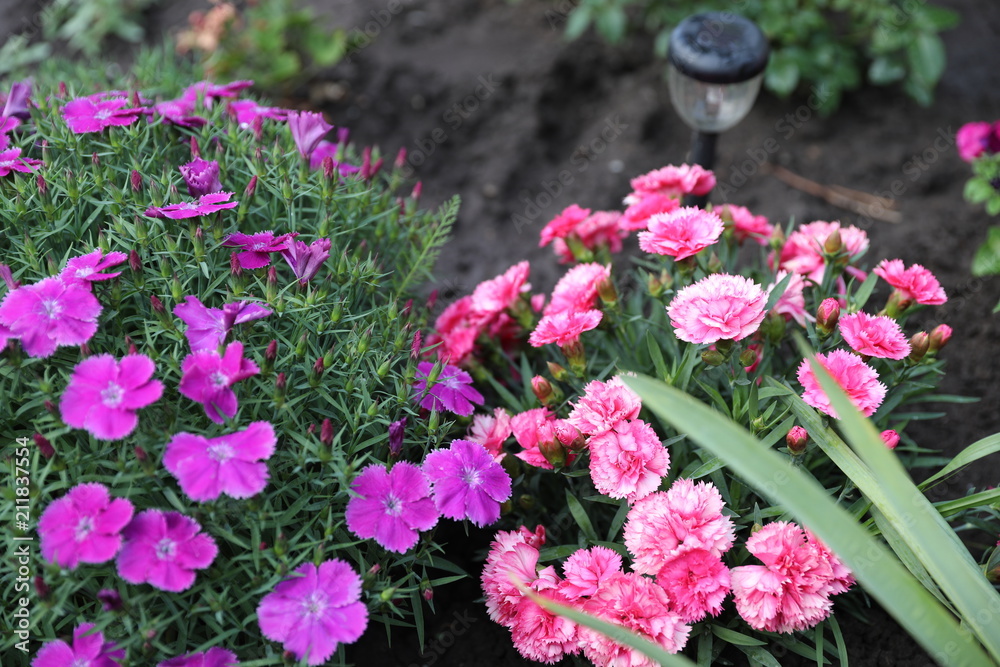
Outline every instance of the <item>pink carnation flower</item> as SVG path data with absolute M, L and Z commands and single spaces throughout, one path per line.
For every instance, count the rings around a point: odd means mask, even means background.
M 151 379 L 155 370 L 155 363 L 148 356 L 134 354 L 126 356 L 119 362 L 109 353 L 90 357 L 77 364 L 69 383 L 60 400 L 60 412 L 63 420 L 67 425 L 86 430 L 99 440 L 116 440 L 127 436 L 136 428 L 138 421 L 136 411 L 159 400 L 164 389 L 160 381 Z
M 217 192 L 204 195 L 193 201 L 187 201 L 159 207 L 150 207 L 145 210 L 144 215 L 155 218 L 184 219 L 202 216 L 218 211 L 237 207 L 240 203 L 227 201 L 234 195 L 230 192 Z
M 786 276 L 791 275 L 784 291 L 775 303 L 770 312 L 774 312 L 781 315 L 787 320 L 794 320 L 801 326 L 805 327 L 807 321 L 815 320 L 814 316 L 809 313 L 806 308 L 804 291 L 806 287 L 805 279 L 799 274 L 778 271 L 774 281 L 767 288 L 766 292 L 769 296 L 773 290 Z
M 373 539 L 386 549 L 403 554 L 417 543 L 418 531 L 429 530 L 438 522 L 439 514 L 431 494 L 430 481 L 417 465 L 407 462 L 397 462 L 389 472 L 384 467 L 373 464 L 364 468 L 351 484 L 351 490 L 356 494 L 349 500 L 345 515 L 347 526 L 353 533 L 364 539 Z
M 545 543 L 544 530 L 538 535 L 529 533 L 526 528 L 522 527 L 517 531 L 501 531 L 497 533 L 488 553 L 481 578 L 482 589 L 485 595 L 487 611 L 491 620 L 508 628 L 512 627 L 516 617 L 519 603 L 524 597 L 516 584 L 530 585 L 538 578 L 537 567 L 539 548 Z
M 687 641 L 690 629 L 672 609 L 670 600 L 664 590 L 652 580 L 635 573 L 616 573 L 604 582 L 597 594 L 589 599 L 583 606 L 583 610 L 602 619 L 624 627 L 657 644 L 669 653 L 676 653 L 683 649 Z M 584 655 L 594 664 L 618 667 L 655 667 L 659 664 L 637 651 L 616 642 L 603 634 L 585 627 L 579 627 L 578 634 Z
M 878 381 L 878 373 L 853 353 L 843 350 L 834 350 L 825 354 L 817 354 L 816 358 L 846 393 L 855 407 L 867 417 L 874 413 L 884 400 L 887 390 L 886 386 Z M 808 361 L 804 359 L 798 368 L 797 376 L 804 389 L 803 400 L 808 404 L 834 418 L 839 418 L 814 373 Z
M 547 344 L 554 343 L 562 346 L 578 341 L 581 333 L 595 329 L 599 325 L 603 317 L 603 313 L 599 309 L 573 312 L 565 311 L 542 317 L 529 337 L 529 344 L 534 347 L 541 347 Z
M 716 616 L 722 611 L 722 604 L 731 587 L 729 570 L 719 557 L 704 549 L 691 549 L 677 554 L 663 565 L 657 574 L 656 581 L 669 595 L 672 609 L 687 623 L 694 623 L 703 619 L 709 614 Z
M 428 387 L 429 378 L 434 365 L 429 362 L 419 362 L 413 386 L 416 397 L 420 398 L 420 406 L 429 410 L 447 410 L 459 416 L 470 416 L 474 411 L 476 405 L 481 405 L 485 399 L 472 385 L 473 380 L 469 374 L 457 367 L 449 365 L 444 365 L 435 381 Z
M 319 238 L 308 245 L 304 242 L 292 239 L 287 242 L 287 247 L 281 250 L 281 254 L 293 271 L 301 286 L 305 286 L 319 271 L 323 264 L 330 255 L 331 239 L 325 238 Z
M 475 415 L 465 439 L 480 444 L 487 450 L 496 461 L 501 461 L 505 454 L 503 450 L 504 443 L 512 435 L 511 418 L 504 408 L 500 407 L 495 409 L 492 415 L 480 414 Z
M 97 319 L 103 308 L 87 287 L 65 283 L 57 277 L 51 277 L 34 284 L 23 286 L 8 292 L 0 304 L 0 325 L 7 327 L 11 338 L 19 338 L 26 353 L 33 357 L 48 357 L 60 346 L 80 345 L 88 341 L 98 329 Z
M 42 556 L 46 561 L 68 569 L 75 569 L 79 563 L 101 563 L 111 560 L 119 550 L 122 540 L 121 532 L 132 518 L 134 507 L 127 499 L 111 499 L 108 487 L 97 483 L 84 483 L 74 487 L 65 495 L 49 504 L 41 516 L 38 526 Z
M 715 187 L 716 179 L 713 172 L 705 169 L 699 165 L 692 165 L 684 164 L 679 166 L 669 165 L 632 179 L 631 184 L 632 189 L 636 195 L 658 194 L 671 197 L 678 197 L 685 194 L 702 195 L 708 194 Z M 626 200 L 627 205 L 632 201 Z
M 61 640 L 49 642 L 42 646 L 31 663 L 31 667 L 118 667 L 125 656 L 125 649 L 118 649 L 114 642 L 105 642 L 103 634 L 99 631 L 94 631 L 96 626 L 91 623 L 84 623 L 74 628 L 72 646 Z
M 99 99 L 104 93 L 77 99 L 67 103 L 62 110 L 62 115 L 67 124 L 74 133 L 100 132 L 105 128 L 111 126 L 125 126 L 134 122 L 147 110 L 142 107 L 127 108 L 129 101 L 128 96 L 113 96 L 108 99 Z
M 731 572 L 732 585 L 738 613 L 755 629 L 784 633 L 811 628 L 828 616 L 833 606 L 828 596 L 846 591 L 853 581 L 847 568 L 823 545 L 795 524 L 778 521 L 766 525 L 748 538 L 747 549 L 765 564 L 735 567 Z
M 680 290 L 668 306 L 667 311 L 678 339 L 697 344 L 714 343 L 719 340 L 740 340 L 756 332 L 764 318 L 767 295 L 755 282 L 741 276 L 722 274 L 712 274 Z
M 800 274 L 818 284 L 822 282 L 825 269 L 825 262 L 823 252 L 825 242 L 835 231 L 840 233 L 843 251 L 851 261 L 868 249 L 869 242 L 865 232 L 854 226 L 844 227 L 838 222 L 815 221 L 801 226 L 790 234 L 780 253 L 778 268 Z
M 265 267 L 269 265 L 271 260 L 271 253 L 284 251 L 298 233 L 291 233 L 275 236 L 270 230 L 251 234 L 233 233 L 221 244 L 225 247 L 241 248 L 242 250 L 236 254 L 236 258 L 241 268 L 251 270 Z
M 223 343 L 228 333 L 234 326 L 266 317 L 272 313 L 271 309 L 256 303 L 244 301 L 226 304 L 222 309 L 205 307 L 197 297 L 189 295 L 184 302 L 175 306 L 173 311 L 176 316 L 188 325 L 185 331 L 185 335 L 189 342 L 192 351 L 215 350 Z
M 472 293 L 471 308 L 474 317 L 490 318 L 504 311 L 514 308 L 522 293 L 529 291 L 531 286 L 527 282 L 530 269 L 528 261 L 523 261 L 509 268 L 504 274 L 479 284 Z
M 763 247 L 768 245 L 774 228 L 765 216 L 752 214 L 746 207 L 728 204 L 722 208 L 722 218 L 731 222 L 735 239 L 741 243 L 750 238 Z
M 162 464 L 178 481 L 183 492 L 195 501 L 205 502 L 217 499 L 223 493 L 234 498 L 249 498 L 263 490 L 270 476 L 265 462 L 273 453 L 277 442 L 272 425 L 264 420 L 250 424 L 246 429 L 225 436 L 210 438 L 184 432 L 175 434 L 167 444 Z
M 580 312 L 594 309 L 598 295 L 598 287 L 602 281 L 610 280 L 611 272 L 610 267 L 595 263 L 583 263 L 575 266 L 566 273 L 559 281 L 554 288 L 550 302 L 543 311 L 543 315 L 553 315 L 560 312 Z
M 239 663 L 235 654 L 227 650 L 217 647 L 213 647 L 206 652 L 189 654 L 169 659 L 158 663 L 156 667 L 238 667 Z
M 434 501 L 442 516 L 457 520 L 469 519 L 474 524 L 481 527 L 494 523 L 500 518 L 500 504 L 511 497 L 511 478 L 482 445 L 464 440 L 454 440 L 448 450 L 440 449 L 427 453 L 422 468 L 432 485 Z
M 262 634 L 268 639 L 282 643 L 285 649 L 292 652 L 297 660 L 306 660 L 307 665 L 319 665 L 326 662 L 336 649 L 338 643 L 354 643 L 364 633 L 368 622 L 368 611 L 365 604 L 360 601 L 362 579 L 344 560 L 330 559 L 317 566 L 312 563 L 303 563 L 294 572 L 296 576 L 285 579 L 260 601 L 257 611 L 258 621 Z
M 647 496 L 658 488 L 661 480 L 669 471 L 669 454 L 651 426 L 641 420 L 619 422 L 614 428 L 589 439 L 591 477 L 598 491 L 613 498 L 625 498 L 630 503 Z
M 657 574 L 667 560 L 686 550 L 704 549 L 718 558 L 732 547 L 735 531 L 731 518 L 722 514 L 723 500 L 716 487 L 709 483 L 696 483 L 684 478 L 675 481 L 668 491 L 654 493 L 636 502 L 628 514 L 624 529 L 625 545 L 633 556 L 633 571 L 644 574 Z
M 515 647 L 523 657 L 545 664 L 555 664 L 565 657 L 579 652 L 577 626 L 575 622 L 544 609 L 534 601 L 523 596 L 519 601 L 511 625 L 512 640 Z M 560 582 L 552 566 L 539 572 L 539 576 L 528 586 L 541 596 L 561 604 L 570 603 L 559 588 Z
M 717 242 L 724 230 L 724 224 L 717 214 L 694 207 L 683 207 L 670 213 L 653 215 L 648 221 L 648 231 L 638 233 L 639 247 L 645 252 L 670 256 L 678 261 L 694 255 L 703 249 Z
M 211 537 L 200 532 L 201 526 L 194 520 L 177 512 L 149 509 L 138 514 L 124 530 L 125 542 L 117 557 L 118 573 L 125 581 L 135 584 L 148 583 L 158 589 L 170 592 L 180 592 L 192 587 L 196 577 L 195 571 L 209 567 L 218 553 L 218 547 Z
M 626 198 L 625 202 L 628 207 L 619 221 L 619 228 L 627 232 L 642 230 L 646 230 L 650 219 L 653 215 L 670 213 L 680 208 L 680 201 L 675 197 L 655 193 L 639 194 L 634 193 Z
M 563 564 L 564 580 L 561 585 L 561 591 L 570 600 L 577 600 L 582 597 L 588 597 L 596 595 L 604 584 L 616 574 L 620 574 L 622 570 L 622 557 L 612 549 L 601 546 L 596 546 L 589 549 L 581 549 L 573 553 Z
M 515 455 L 530 465 L 547 469 L 553 469 L 553 465 L 547 461 L 541 451 L 541 445 L 555 442 L 557 438 L 555 428 L 556 418 L 547 408 L 541 407 L 520 413 L 510 418 L 510 425 L 514 436 L 517 442 L 524 450 Z
M 104 270 L 122 263 L 127 259 L 127 254 L 120 252 L 110 252 L 105 255 L 102 249 L 98 248 L 89 253 L 70 259 L 58 277 L 65 283 L 77 285 L 91 290 L 91 282 L 109 280 L 121 275 L 120 271 L 112 273 L 102 273 Z
M 583 209 L 577 205 L 573 204 L 566 208 L 555 218 L 546 225 L 541 232 L 539 247 L 543 247 L 549 244 L 557 238 L 562 239 L 566 237 L 575 230 L 577 226 L 585 220 L 591 213 L 591 209 Z
M 44 163 L 40 160 L 21 157 L 21 148 L 11 148 L 6 150 L 2 150 L 3 146 L 0 146 L 0 177 L 4 177 L 14 172 L 30 173 L 36 168 Z M 0 133 L 0 138 L 4 138 L 7 136 Z
M 641 398 L 626 386 L 620 377 L 616 376 L 606 382 L 595 380 L 584 386 L 584 393 L 573 408 L 566 421 L 585 435 L 594 436 L 610 431 L 624 421 L 636 419 L 641 409 Z
M 445 308 L 435 321 L 434 327 L 435 333 L 428 338 L 428 345 L 437 345 L 436 351 L 439 359 L 446 363 L 461 365 L 472 355 L 476 340 L 485 330 L 486 320 L 473 312 L 472 296 L 468 295 L 457 300 Z
M 243 358 L 243 344 L 235 340 L 227 346 L 224 354 L 220 356 L 218 352 L 206 350 L 194 352 L 184 359 L 181 366 L 183 374 L 178 388 L 181 394 L 202 404 L 209 419 L 218 424 L 224 423 L 224 417 L 233 418 L 238 410 L 238 401 L 232 386 L 242 380 L 257 374 L 259 369 L 254 362 Z
M 898 259 L 882 260 L 873 271 L 901 293 L 904 298 L 926 305 L 943 305 L 947 300 L 945 292 L 933 274 L 921 265 L 915 264 L 906 269 L 902 260 Z
M 159 115 L 168 123 L 182 127 L 193 128 L 201 127 L 208 123 L 207 119 L 194 113 L 196 105 L 194 101 L 180 98 L 161 102 L 152 106 L 147 112 L 151 115 Z
M 911 354 L 911 346 L 899 324 L 891 318 L 884 316 L 872 316 L 862 312 L 842 316 L 839 320 L 839 330 L 845 341 L 856 353 L 872 357 L 900 360 Z
M 597 211 L 588 216 L 573 229 L 571 233 L 580 243 L 585 248 L 592 251 L 604 245 L 612 253 L 619 252 L 622 248 L 622 240 L 628 233 L 620 227 L 621 213 L 616 211 Z M 577 259 L 567 241 L 568 237 L 554 239 L 553 247 L 561 263 L 570 263 Z

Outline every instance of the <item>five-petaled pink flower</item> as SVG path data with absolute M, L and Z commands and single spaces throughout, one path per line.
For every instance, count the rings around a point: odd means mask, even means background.
M 655 491 L 669 469 L 669 454 L 652 428 L 640 419 L 619 422 L 614 428 L 589 439 L 591 477 L 598 492 L 614 498 L 625 498 L 629 503 L 633 503 Z
M 309 159 L 319 143 L 334 126 L 326 122 L 321 113 L 304 111 L 302 112 L 290 112 L 287 116 L 288 125 L 297 148 L 303 158 Z
M 925 305 L 942 305 L 948 300 L 945 292 L 936 278 L 929 270 L 918 264 L 906 268 L 902 259 L 882 260 L 873 271 L 901 293 L 902 297 Z
M 123 262 L 128 258 L 125 253 L 115 251 L 104 254 L 102 249 L 98 248 L 89 253 L 68 260 L 66 266 L 58 276 L 64 283 L 72 284 L 91 289 L 91 282 L 110 280 L 120 275 L 120 271 L 112 273 L 101 273 L 106 269 L 110 268 Z
M 724 224 L 717 214 L 694 207 L 684 207 L 671 212 L 653 215 L 648 222 L 648 231 L 638 233 L 639 247 L 645 252 L 670 256 L 677 260 L 681 260 L 696 254 L 705 248 L 717 242 L 724 230 Z
M 147 217 L 175 219 L 183 219 L 207 215 L 217 211 L 235 208 L 240 203 L 227 201 L 234 195 L 230 192 L 217 192 L 201 196 L 196 201 L 188 201 L 157 207 L 147 208 L 144 213 Z
M 124 95 L 120 96 L 107 93 L 113 96 L 106 99 L 100 99 L 105 94 L 98 94 L 74 100 L 66 104 L 62 110 L 63 117 L 67 124 L 74 133 L 81 133 L 98 132 L 109 126 L 124 126 L 135 122 L 139 116 L 145 113 L 146 109 L 142 107 L 127 107 L 130 99 Z
M 30 665 L 34 667 L 117 667 L 125 656 L 125 649 L 118 649 L 114 642 L 105 642 L 103 634 L 99 631 L 94 631 L 96 626 L 91 623 L 84 623 L 74 628 L 72 646 L 63 640 L 48 642 L 41 647 Z
M 177 512 L 152 509 L 140 512 L 124 530 L 125 541 L 117 558 L 118 573 L 125 581 L 135 584 L 148 583 L 156 588 L 170 592 L 179 592 L 189 589 L 196 579 L 195 571 L 209 567 L 218 553 L 218 547 L 211 537 L 200 532 L 201 526 L 194 520 Z
M 224 417 L 233 418 L 238 410 L 238 401 L 232 386 L 242 380 L 257 374 L 260 370 L 253 361 L 243 358 L 243 344 L 235 340 L 227 346 L 224 354 L 220 356 L 216 351 L 202 350 L 188 355 L 182 363 L 182 378 L 179 385 L 179 393 L 202 404 L 208 417 L 214 422 L 220 424 L 224 422 Z
M 98 326 L 97 319 L 102 309 L 100 304 L 87 288 L 72 284 L 67 284 L 57 277 L 50 277 L 33 284 L 9 291 L 0 304 L 0 324 L 9 328 L 11 338 L 19 338 L 24 349 L 31 357 L 48 357 L 60 346 L 80 345 L 86 342 L 96 333 Z
M 20 157 L 21 153 L 21 148 L 11 148 L 7 150 L 0 150 L 0 177 L 6 176 L 13 172 L 30 172 L 44 163 L 40 160 Z M 6 136 L 0 133 L 1 138 Z M 0 149 L 4 148 L 0 145 Z
M 420 398 L 420 406 L 429 410 L 447 410 L 459 416 L 470 416 L 474 411 L 476 405 L 481 405 L 485 399 L 472 385 L 472 378 L 468 373 L 455 366 L 444 364 L 435 381 L 428 386 L 429 379 L 434 365 L 430 362 L 419 362 L 413 386 L 416 397 Z
M 901 360 L 910 354 L 911 346 L 900 326 L 894 319 L 884 316 L 872 316 L 861 311 L 839 318 L 839 330 L 845 341 L 855 352 L 871 357 Z
M 867 417 L 874 413 L 884 400 L 887 390 L 886 386 L 879 381 L 877 372 L 854 354 L 845 350 L 834 350 L 828 353 L 815 355 L 819 362 L 847 394 L 854 406 Z M 822 388 L 807 359 L 804 359 L 798 369 L 797 376 L 804 389 L 803 400 L 820 411 L 835 418 L 840 418 Z
M 331 240 L 327 238 L 318 238 L 310 244 L 289 238 L 285 248 L 280 251 L 282 256 L 289 265 L 303 287 L 317 274 L 323 263 L 330 255 Z
M 223 493 L 234 498 L 249 498 L 263 490 L 270 476 L 265 462 L 273 453 L 277 442 L 272 425 L 265 421 L 252 422 L 245 430 L 214 438 L 210 438 L 185 432 L 177 433 L 167 444 L 162 464 L 178 481 L 183 492 L 195 501 L 205 502 L 217 499 Z
M 303 563 L 294 572 L 296 576 L 285 579 L 260 601 L 257 611 L 258 621 L 262 634 L 268 639 L 279 642 L 299 660 L 306 660 L 308 665 L 318 665 L 326 662 L 336 649 L 338 643 L 353 643 L 364 633 L 368 622 L 368 610 L 361 600 L 361 579 L 344 560 L 330 559 L 317 566 L 312 563 Z
M 529 337 L 529 344 L 534 347 L 541 347 L 547 344 L 554 343 L 563 346 L 578 341 L 581 334 L 596 328 L 602 320 L 604 314 L 599 310 L 573 311 L 564 311 L 542 317 Z
M 60 400 L 60 412 L 63 420 L 67 425 L 86 430 L 99 440 L 116 440 L 127 436 L 136 428 L 138 421 L 136 411 L 159 400 L 163 391 L 163 383 L 152 378 L 155 368 L 154 362 L 147 356 L 135 354 L 127 355 L 119 363 L 111 354 L 103 354 L 87 358 L 78 364 Z
M 228 103 L 227 108 L 229 115 L 235 119 L 240 129 L 249 129 L 253 127 L 254 123 L 258 118 L 263 119 L 264 118 L 281 121 L 286 120 L 288 112 L 284 109 L 273 107 L 267 107 L 259 105 L 254 100 L 236 100 Z
M 238 667 L 239 663 L 235 654 L 227 650 L 218 647 L 214 647 L 203 653 L 194 653 L 169 659 L 158 663 L 156 667 Z
M 49 504 L 41 516 L 38 525 L 42 557 L 47 561 L 68 569 L 75 569 L 79 563 L 103 563 L 115 557 L 122 543 L 121 532 L 132 518 L 134 509 L 129 500 L 118 498 L 111 500 L 109 489 L 100 483 L 84 483 L 74 487 L 65 495 Z
M 425 458 L 422 468 L 432 485 L 433 495 L 437 507 L 443 516 L 457 520 L 469 519 L 476 525 L 482 527 L 493 523 L 500 518 L 500 504 L 511 496 L 511 480 L 509 475 L 481 444 L 464 440 L 454 440 L 449 449 L 440 449 L 430 452 Z
M 256 269 L 268 266 L 271 260 L 270 253 L 285 251 L 289 244 L 298 233 L 294 232 L 275 236 L 270 230 L 251 234 L 233 233 L 223 242 L 223 246 L 243 249 L 235 255 L 242 269 Z
M 740 340 L 756 332 L 764 318 L 767 295 L 755 282 L 741 276 L 724 274 L 712 274 L 680 290 L 666 309 L 677 338 L 692 343 L 714 343 L 719 340 Z
M 174 314 L 188 325 L 185 334 L 193 351 L 214 350 L 224 341 L 227 334 L 236 325 L 266 317 L 272 313 L 270 309 L 256 303 L 243 301 L 225 304 L 222 309 L 205 307 L 197 297 L 188 295 L 184 303 L 174 306 Z
M 373 539 L 386 549 L 403 554 L 417 543 L 419 531 L 429 530 L 438 522 L 439 513 L 431 494 L 430 482 L 422 470 L 412 463 L 402 461 L 393 465 L 391 472 L 379 465 L 372 464 L 363 469 L 351 484 L 351 488 L 355 495 L 348 502 L 345 517 L 348 529 L 361 538 Z

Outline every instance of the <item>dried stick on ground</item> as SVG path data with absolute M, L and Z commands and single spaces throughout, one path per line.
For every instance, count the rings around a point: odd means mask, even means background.
M 899 223 L 902 219 L 901 213 L 897 210 L 895 201 L 836 185 L 828 186 L 817 183 L 796 174 L 781 166 L 766 163 L 761 166 L 761 170 L 771 174 L 788 185 L 824 200 L 833 205 L 867 217 L 891 223 Z

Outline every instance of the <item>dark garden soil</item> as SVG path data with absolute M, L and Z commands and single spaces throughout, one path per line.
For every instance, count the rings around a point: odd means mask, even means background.
M 691 135 L 671 108 L 662 72 L 647 38 L 613 49 L 592 36 L 566 44 L 562 9 L 578 3 L 532 0 L 312 0 L 328 24 L 375 35 L 365 48 L 299 92 L 304 102 L 324 110 L 333 123 L 349 127 L 356 144 L 379 144 L 389 159 L 405 146 L 415 177 L 423 181 L 424 204 L 435 205 L 458 193 L 463 202 L 454 238 L 441 257 L 437 273 L 442 302 L 447 303 L 521 259 L 531 259 L 534 291 L 549 290 L 561 272 L 549 249 L 537 249 L 538 230 L 571 202 L 595 209 L 618 208 L 632 176 L 685 158 Z M 1000 386 L 996 360 L 1000 319 L 990 311 L 1000 297 L 1000 280 L 972 278 L 970 262 L 991 221 L 980 208 L 965 204 L 961 193 L 969 172 L 954 148 L 954 132 L 966 121 L 1000 119 L 1000 4 L 987 0 L 934 0 L 961 12 L 961 26 L 945 34 L 949 64 L 932 107 L 922 109 L 896 89 L 866 90 L 848 97 L 834 117 L 821 118 L 810 109 L 809 92 L 787 101 L 763 94 L 747 119 L 720 139 L 717 173 L 720 184 L 711 201 L 742 204 L 774 221 L 838 220 L 864 228 L 872 240 L 869 258 L 896 257 L 926 266 L 939 277 L 950 298 L 947 305 L 923 312 L 920 321 L 927 330 L 944 321 L 954 328 L 942 391 L 982 398 L 972 405 L 931 405 L 947 415 L 932 422 L 911 424 L 906 433 L 922 445 L 952 453 L 1000 428 Z M 437 613 L 427 621 L 428 646 L 421 655 L 415 635 L 394 631 L 390 648 L 375 627 L 347 654 L 360 665 L 399 666 L 529 665 L 512 649 L 507 632 L 486 618 L 475 580 L 437 592 Z M 853 665 L 888 667 L 933 664 L 883 612 L 874 609 L 865 623 L 840 614 Z M 903 215 L 897 225 L 843 210 L 788 186 L 760 164 L 763 160 L 825 185 L 837 185 L 889 198 Z M 997 458 L 968 470 L 937 490 L 937 497 L 961 496 L 970 488 L 1000 484 Z M 155 10 L 149 25 L 172 30 L 205 3 L 185 0 Z M 3 29 L 28 3 L 0 1 Z M 455 536 L 451 543 L 487 544 L 487 533 Z M 476 553 L 468 553 L 470 573 L 477 570 Z

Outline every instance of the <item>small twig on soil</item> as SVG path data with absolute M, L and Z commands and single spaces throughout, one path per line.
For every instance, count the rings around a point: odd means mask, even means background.
M 897 209 L 895 201 L 837 185 L 827 186 L 802 177 L 778 165 L 766 163 L 760 166 L 762 171 L 773 174 L 777 178 L 792 187 L 822 199 L 835 206 L 872 218 L 891 223 L 901 223 L 902 215 Z

